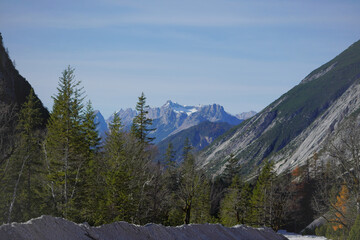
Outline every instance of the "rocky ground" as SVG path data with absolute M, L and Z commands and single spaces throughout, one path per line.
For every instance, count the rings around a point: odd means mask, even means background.
M 0 226 L 0 240 L 11 239 L 15 239 L 20 240 L 24 239 L 29 240 L 41 239 L 45 240 L 49 239 L 54 240 L 68 240 L 72 239 L 83 240 L 106 240 L 117 239 L 136 240 L 140 239 L 173 240 L 186 240 L 190 239 L 195 240 L 216 240 L 220 239 L 225 240 L 243 240 L 247 239 L 258 240 L 283 240 L 288 239 L 268 228 L 261 228 L 257 229 L 241 225 L 230 228 L 225 227 L 219 224 L 194 224 L 175 227 L 167 227 L 156 224 L 148 224 L 144 226 L 139 226 L 123 222 L 118 222 L 97 227 L 91 227 L 87 224 L 77 224 L 66 220 L 62 218 L 47 216 L 42 216 L 24 223 L 13 223 Z

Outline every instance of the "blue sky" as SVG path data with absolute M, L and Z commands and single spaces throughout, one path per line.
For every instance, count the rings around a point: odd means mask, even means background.
M 51 96 L 55 94 L 58 81 L 62 71 L 69 65 L 75 68 L 76 79 L 81 80 L 87 96 L 92 102 L 95 109 L 100 109 L 105 117 L 121 108 L 134 107 L 138 97 L 143 90 L 150 106 L 160 106 L 170 99 L 181 104 L 191 105 L 219 103 L 229 112 L 234 114 L 251 110 L 259 111 L 297 84 L 311 71 L 330 60 L 354 42 L 360 39 L 360 1 L 304 0 L 299 1 L 279 0 L 248 1 L 232 0 L 184 0 L 180 1 L 162 0 L 101 0 L 52 1 L 44 0 L 0 0 L 0 30 L 4 39 L 4 43 L 21 74 L 30 82 L 41 99 L 49 109 L 52 105 Z

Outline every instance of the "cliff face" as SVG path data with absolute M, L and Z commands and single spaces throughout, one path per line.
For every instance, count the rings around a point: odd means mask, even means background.
M 23 77 L 20 74 L 16 69 L 14 65 L 9 56 L 8 51 L 5 49 L 2 37 L 0 33 L 0 104 L 11 105 L 17 105 L 18 109 L 25 101 L 32 88 L 29 82 Z M 47 109 L 41 104 L 41 111 L 43 115 L 44 122 L 48 118 L 49 114 Z
M 274 161 L 279 172 L 303 163 L 316 152 L 323 148 L 327 138 L 332 135 L 337 128 L 348 115 L 358 112 L 360 100 L 360 40 L 332 60 L 311 73 L 295 87 L 275 101 L 254 117 L 244 122 L 229 132 L 223 137 L 215 142 L 201 154 L 199 164 L 213 174 L 220 174 L 230 154 L 237 158 L 242 167 L 243 173 L 251 173 L 265 158 Z

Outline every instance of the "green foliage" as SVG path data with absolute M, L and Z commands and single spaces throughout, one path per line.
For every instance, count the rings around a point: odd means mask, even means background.
M 137 113 L 138 113 L 136 117 L 133 119 L 133 123 L 131 129 L 132 133 L 138 140 L 141 144 L 147 144 L 151 143 L 154 139 L 153 137 L 149 137 L 149 132 L 156 130 L 149 127 L 152 125 L 152 119 L 147 118 L 148 110 L 149 106 L 147 105 L 146 104 L 146 98 L 143 92 L 140 97 L 136 106 Z
M 350 231 L 349 235 L 348 240 L 356 240 L 360 239 L 360 215 L 358 215 L 355 222 Z
M 338 240 L 346 240 L 348 235 L 348 233 L 346 229 L 342 229 L 334 230 L 333 226 L 335 225 L 331 223 L 327 223 L 315 229 L 315 232 L 317 236 L 324 236 L 329 239 Z
M 268 210 L 271 206 L 271 203 L 268 202 L 271 185 L 274 177 L 273 168 L 273 163 L 267 161 L 262 169 L 260 174 L 257 180 L 256 185 L 253 191 L 251 199 L 251 204 L 252 208 L 251 215 L 251 224 L 257 226 L 270 225 L 268 218 Z
M 44 195 L 44 169 L 41 151 L 41 146 L 42 136 L 40 131 L 42 122 L 40 107 L 41 106 L 38 100 L 35 96 L 33 90 L 31 90 L 26 102 L 23 105 L 20 111 L 18 126 L 18 139 L 14 154 L 10 157 L 8 165 L 8 171 L 4 173 L 4 177 L 1 188 L 0 205 L 3 219 L 0 218 L 3 222 L 10 222 L 14 219 L 24 221 L 37 216 L 38 212 L 44 211 L 44 206 L 41 205 Z
M 209 139 L 216 139 L 232 127 L 230 124 L 222 122 L 212 122 L 206 121 L 199 124 L 189 128 L 181 131 L 166 138 L 160 142 L 156 144 L 158 148 L 160 156 L 166 153 L 167 148 L 170 142 L 173 146 L 173 149 L 175 153 L 174 160 L 179 163 L 182 161 L 182 152 L 184 145 L 185 139 L 188 138 L 195 151 L 199 151 L 207 147 L 209 143 Z M 164 159 L 160 158 L 158 159 L 162 161 Z
M 109 223 L 115 221 L 131 221 L 131 214 L 133 214 L 131 196 L 130 182 L 133 177 L 133 175 L 126 159 L 125 142 L 125 138 L 123 130 L 123 126 L 119 117 L 116 113 L 113 119 L 109 126 L 109 132 L 106 139 L 104 148 L 105 150 L 105 168 L 103 174 L 106 188 L 103 191 L 104 195 L 99 213 L 101 220 L 97 223 Z
M 84 163 L 84 158 L 87 152 L 83 126 L 83 105 L 82 88 L 79 88 L 80 82 L 75 80 L 74 69 L 70 67 L 64 70 L 59 80 L 58 94 L 53 97 L 54 103 L 48 125 L 48 133 L 46 137 L 46 153 L 49 172 L 48 178 L 52 184 L 49 184 L 54 204 L 54 214 L 60 214 L 65 217 L 68 217 L 68 211 L 71 211 L 71 204 L 75 196 L 80 178 L 80 173 Z
M 229 227 L 233 226 L 237 224 L 244 224 L 249 222 L 249 217 L 251 209 L 251 203 L 250 205 L 251 195 L 251 191 L 250 187 L 248 183 L 243 183 L 237 174 L 233 179 L 232 183 L 228 189 L 227 188 L 227 193 L 221 203 L 220 216 L 222 224 Z
M 74 217 L 75 221 L 85 221 L 93 225 L 96 221 L 96 210 L 99 206 L 98 201 L 102 193 L 101 186 L 103 182 L 100 175 L 100 170 L 102 167 L 101 159 L 98 154 L 100 147 L 100 139 L 94 122 L 95 114 L 90 101 L 86 104 L 86 107 L 82 124 L 82 132 L 84 139 L 85 148 L 84 149 L 84 160 L 79 172 L 79 180 L 77 186 L 77 193 L 74 197 L 74 207 L 71 214 Z
M 174 148 L 172 143 L 170 142 L 169 141 L 168 147 L 165 154 L 164 162 L 166 166 L 170 167 L 174 167 L 176 163 L 175 162 L 174 160 L 176 152 L 172 149 Z

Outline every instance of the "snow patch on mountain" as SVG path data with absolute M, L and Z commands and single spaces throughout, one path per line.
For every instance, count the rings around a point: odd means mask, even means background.
M 174 112 L 179 113 L 184 113 L 188 115 L 192 115 L 190 114 L 197 112 L 201 106 L 200 104 L 198 107 L 194 106 L 191 106 L 181 105 L 175 102 L 175 103 L 170 100 L 168 100 L 163 106 L 162 108 L 169 108 L 173 110 Z

